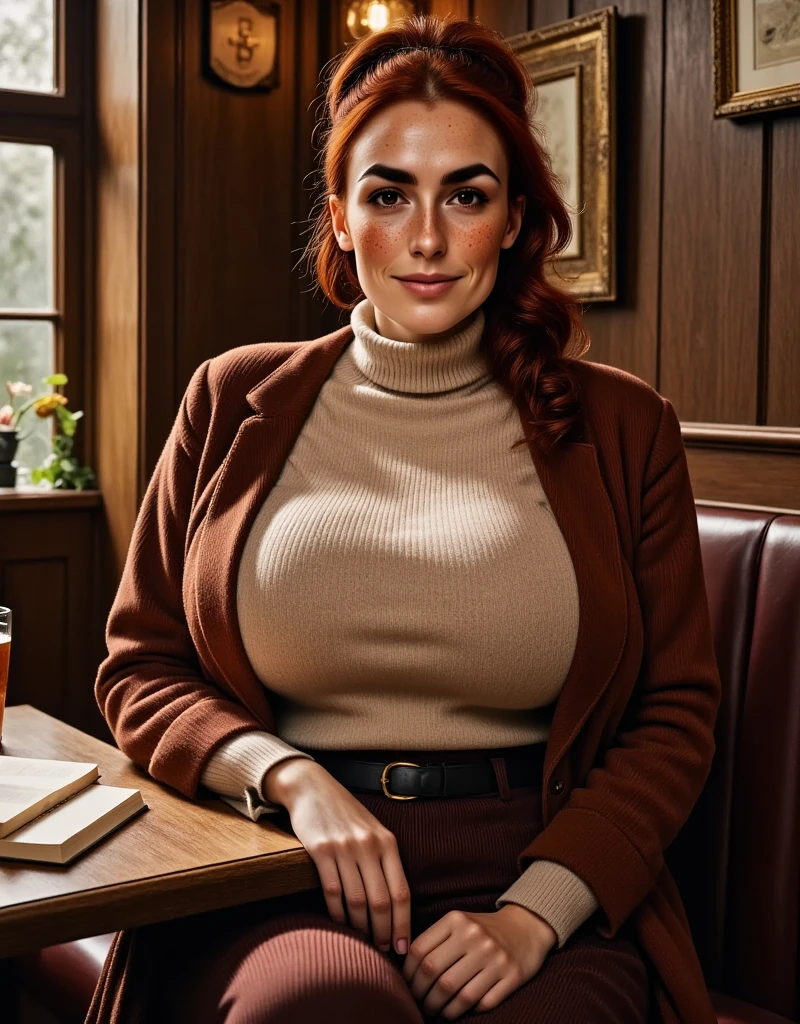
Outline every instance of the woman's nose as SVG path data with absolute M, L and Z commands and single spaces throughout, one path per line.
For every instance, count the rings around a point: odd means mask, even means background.
M 427 258 L 442 255 L 447 251 L 446 238 L 440 220 L 435 211 L 431 210 L 423 210 L 414 221 L 410 243 L 410 250 L 413 255 L 421 255 Z

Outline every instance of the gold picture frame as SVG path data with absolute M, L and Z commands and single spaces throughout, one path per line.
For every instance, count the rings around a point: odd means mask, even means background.
M 609 302 L 617 299 L 616 164 L 616 58 L 617 8 L 613 6 L 505 39 L 527 67 L 536 86 L 531 121 L 538 138 L 546 145 L 573 222 L 573 239 L 569 247 L 545 269 L 549 277 L 576 297 L 594 302 Z
M 800 105 L 800 25 L 797 19 L 797 11 L 775 0 L 713 0 L 713 48 L 714 118 L 739 116 Z

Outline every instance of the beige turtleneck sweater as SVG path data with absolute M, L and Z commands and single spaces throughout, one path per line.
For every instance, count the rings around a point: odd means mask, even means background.
M 307 749 L 474 749 L 523 745 L 547 739 L 552 711 L 572 660 L 578 627 L 577 587 L 570 556 L 526 446 L 510 449 L 521 433 L 517 408 L 493 376 L 480 347 L 485 317 L 479 308 L 463 330 L 437 342 L 406 343 L 376 334 L 373 308 L 366 298 L 350 314 L 354 335 L 325 382 L 278 479 L 258 513 L 244 547 L 238 575 L 237 610 L 244 647 L 275 708 L 278 736 L 252 731 L 235 737 L 214 752 L 201 781 L 253 818 L 281 808 L 264 800 L 260 784 L 270 767 Z M 536 860 L 496 903 L 516 902 L 538 913 L 554 927 L 561 944 L 598 906 L 592 892 L 567 867 Z

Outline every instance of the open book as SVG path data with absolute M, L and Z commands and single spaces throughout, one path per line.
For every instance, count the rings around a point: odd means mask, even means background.
M 146 806 L 139 790 L 97 784 L 98 765 L 88 763 L 22 758 L 0 755 L 0 857 L 66 864 Z
M 99 777 L 98 764 L 8 756 L 3 754 L 0 758 L 0 838 L 9 834 L 50 808 L 81 790 Z

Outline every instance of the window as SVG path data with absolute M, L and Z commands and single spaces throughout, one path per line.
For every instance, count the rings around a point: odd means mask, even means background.
M 83 317 L 84 257 L 83 170 L 85 143 L 85 122 L 82 99 L 87 93 L 80 52 L 89 52 L 81 37 L 87 28 L 79 0 L 2 0 L 0 7 L 0 406 L 10 402 L 5 382 L 22 380 L 32 384 L 34 395 L 49 391 L 41 379 L 56 371 L 67 373 L 69 408 L 83 408 Z M 17 449 L 18 483 L 28 482 L 30 468 L 40 464 L 50 451 L 52 419 L 39 419 L 30 410 L 19 425 L 24 438 Z M 81 448 L 80 430 L 75 445 Z

